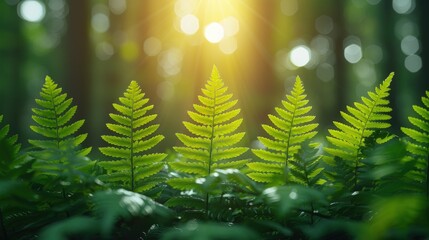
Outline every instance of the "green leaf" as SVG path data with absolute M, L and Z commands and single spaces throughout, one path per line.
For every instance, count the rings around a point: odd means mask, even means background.
M 377 87 L 376 87 L 374 92 L 368 92 L 369 98 L 365 97 L 361 98 L 363 103 L 354 102 L 356 108 L 347 106 L 347 112 L 340 112 L 344 120 L 343 123 L 334 121 L 334 125 L 338 128 L 334 130 L 329 130 L 330 136 L 327 136 L 327 140 L 331 144 L 324 149 L 326 153 L 333 157 L 337 157 L 348 162 L 345 166 L 353 166 L 353 182 L 351 186 L 344 186 L 355 190 L 358 183 L 359 168 L 362 164 L 361 161 L 364 156 L 361 149 L 367 148 L 366 139 L 372 135 L 374 131 L 390 127 L 390 125 L 387 121 L 391 118 L 389 114 L 391 110 L 388 106 L 389 102 L 387 99 L 390 93 L 390 85 L 394 74 L 392 73 Z M 329 175 L 335 175 L 334 173 Z
M 295 156 L 301 148 L 303 142 L 310 140 L 318 133 L 314 130 L 318 127 L 318 123 L 310 123 L 316 118 L 308 114 L 313 107 L 308 106 L 309 101 L 306 98 L 304 87 L 300 78 L 297 77 L 293 88 L 290 94 L 287 94 L 282 102 L 282 108 L 276 106 L 275 110 L 279 116 L 269 114 L 268 117 L 273 125 L 271 126 L 263 123 L 262 127 L 270 138 L 262 137 L 258 137 L 259 140 L 267 149 L 253 149 L 252 152 L 263 161 L 247 164 L 250 169 L 249 177 L 259 182 L 264 182 L 272 184 L 277 183 L 280 177 L 286 180 L 285 176 L 289 168 L 294 168 L 289 163 L 295 160 Z M 294 169 L 297 174 L 304 169 Z M 269 165 L 276 168 L 269 170 Z
M 152 125 L 148 124 L 156 119 L 157 114 L 146 115 L 147 111 L 153 108 L 153 105 L 146 105 L 150 100 L 144 96 L 137 81 L 131 81 L 123 96 L 119 98 L 119 102 L 112 105 L 119 112 L 109 114 L 110 118 L 116 123 L 105 124 L 115 135 L 105 135 L 101 137 L 109 146 L 99 148 L 100 152 L 108 157 L 98 164 L 108 173 L 103 176 L 103 181 L 113 183 L 118 185 L 120 182 L 122 187 L 132 191 L 146 191 L 158 185 L 162 181 L 154 180 L 160 178 L 159 174 L 163 167 L 166 154 L 160 153 L 152 153 L 148 152 L 156 146 L 165 138 L 161 135 L 152 135 L 160 126 L 156 124 Z
M 188 114 L 193 122 L 184 121 L 183 123 L 190 135 L 180 133 L 176 134 L 179 139 L 185 146 L 178 146 L 174 147 L 175 151 L 179 153 L 178 158 L 173 161 L 169 162 L 171 169 L 181 174 L 185 174 L 185 178 L 178 177 L 168 180 L 167 183 L 174 188 L 181 190 L 196 191 L 196 187 L 195 178 L 205 178 L 218 169 L 226 169 L 230 167 L 242 168 L 248 160 L 238 159 L 249 149 L 244 147 L 234 147 L 244 136 L 243 132 L 237 133 L 235 132 L 242 123 L 242 119 L 237 117 L 241 109 L 232 109 L 238 101 L 230 99 L 234 96 L 228 93 L 216 67 L 214 65 L 210 78 L 202 91 L 204 96 L 198 96 L 200 103 L 193 105 L 196 112 L 189 111 Z M 207 194 L 205 197 L 201 196 L 206 201 L 205 212 L 208 212 L 209 198 Z

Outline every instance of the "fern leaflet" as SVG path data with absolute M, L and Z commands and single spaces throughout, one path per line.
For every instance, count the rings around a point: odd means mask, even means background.
M 389 96 L 390 86 L 394 74 L 392 72 L 379 86 L 375 88 L 375 92 L 368 92 L 369 98 L 365 97 L 361 98 L 363 103 L 355 102 L 354 105 L 356 107 L 347 106 L 347 113 L 341 111 L 341 115 L 345 121 L 345 123 L 334 121 L 334 124 L 338 129 L 329 129 L 330 136 L 326 137 L 331 146 L 327 147 L 323 150 L 332 156 L 325 158 L 329 164 L 333 164 L 333 157 L 337 157 L 344 160 L 349 167 L 353 169 L 353 185 L 352 189 L 356 189 L 358 181 L 358 175 L 359 169 L 362 165 L 360 161 L 363 159 L 362 149 L 366 146 L 365 139 L 372 135 L 375 130 L 385 129 L 390 127 L 390 123 L 387 121 L 391 119 L 389 113 L 393 110 L 388 106 L 389 102 L 388 97 Z
M 269 183 L 273 185 L 281 185 L 285 183 L 290 168 L 294 167 L 288 164 L 293 160 L 300 149 L 303 142 L 313 138 L 317 133 L 315 130 L 319 124 L 312 122 L 316 117 L 308 114 L 312 107 L 308 105 L 304 88 L 301 79 L 297 77 L 293 88 L 291 94 L 286 96 L 282 102 L 283 108 L 276 107 L 275 110 L 279 116 L 269 115 L 268 116 L 274 126 L 262 125 L 265 132 L 272 138 L 258 137 L 259 141 L 268 149 L 254 149 L 251 151 L 263 161 L 250 163 L 246 164 L 254 171 L 248 174 L 254 181 Z M 295 169 L 296 174 L 299 170 Z
M 147 105 L 149 99 L 144 97 L 145 95 L 136 81 L 132 81 L 125 92 L 123 97 L 119 97 L 120 104 L 113 104 L 113 106 L 118 113 L 112 113 L 108 116 L 115 122 L 107 124 L 107 128 L 112 131 L 115 135 L 105 135 L 101 138 L 111 146 L 99 148 L 100 153 L 112 158 L 98 163 L 106 170 L 106 174 L 100 176 L 100 179 L 118 186 L 124 184 L 128 190 L 139 192 L 149 190 L 165 180 L 157 175 L 164 167 L 163 159 L 167 156 L 163 153 L 146 153 L 165 138 L 161 135 L 152 135 L 158 129 L 159 124 L 150 124 L 158 116 L 155 114 L 146 115 L 149 110 L 153 109 L 153 105 Z
M 402 132 L 411 138 L 407 145 L 407 151 L 413 155 L 417 157 L 417 162 L 415 166 L 416 170 L 415 174 L 419 181 L 425 183 L 425 188 L 426 196 L 429 197 L 429 91 L 426 91 L 424 96 L 421 99 L 423 106 L 413 105 L 413 108 L 417 115 L 416 117 L 410 117 L 408 118 L 410 122 L 413 126 L 412 128 L 404 127 L 401 128 Z
M 227 93 L 228 88 L 224 86 L 223 81 L 220 76 L 217 68 L 214 65 L 210 78 L 202 91 L 203 95 L 197 96 L 201 104 L 194 104 L 195 111 L 189 111 L 188 114 L 195 123 L 187 122 L 183 122 L 188 131 L 192 134 L 191 136 L 180 133 L 176 134 L 179 139 L 185 146 L 173 148 L 184 157 L 169 163 L 172 169 L 188 175 L 187 177 L 170 179 L 168 183 L 173 187 L 180 190 L 187 190 L 198 189 L 196 179 L 208 176 L 217 169 L 223 169 L 234 168 L 239 169 L 247 163 L 248 159 L 239 159 L 239 157 L 249 149 L 245 147 L 234 147 L 244 136 L 245 132 L 234 133 L 241 124 L 243 119 L 232 120 L 240 113 L 240 109 L 231 109 L 237 104 L 237 100 L 231 100 L 233 95 Z M 209 200 L 207 193 L 205 201 L 207 213 Z

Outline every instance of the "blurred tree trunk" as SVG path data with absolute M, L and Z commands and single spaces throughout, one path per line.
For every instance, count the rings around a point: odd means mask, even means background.
M 419 24 L 421 37 L 420 40 L 422 62 L 423 64 L 422 69 L 420 73 L 421 75 L 419 87 L 422 89 L 429 91 L 429 33 L 427 25 L 428 23 L 428 16 L 426 15 L 429 11 L 429 1 L 419 1 L 415 4 L 417 4 L 416 10 L 420 12 L 416 13 L 419 14 Z
M 344 0 L 337 0 L 335 4 L 334 10 L 332 16 L 334 24 L 335 22 L 334 32 L 335 30 L 334 41 L 335 65 L 334 67 L 335 71 L 335 77 L 336 85 L 335 89 L 336 99 L 335 112 L 343 111 L 344 104 L 348 102 L 346 98 L 346 94 L 351 90 L 347 88 L 346 80 L 346 76 L 345 61 L 343 54 L 344 50 L 343 42 L 346 37 L 345 27 L 344 4 Z
M 67 62 L 68 66 L 66 69 L 67 75 L 66 86 L 70 93 L 70 96 L 74 98 L 74 103 L 78 105 L 77 118 L 82 119 L 86 119 L 87 122 L 84 125 L 81 131 L 89 133 L 89 144 L 92 143 L 93 136 L 92 131 L 89 127 L 91 119 L 89 118 L 90 114 L 90 104 L 91 86 L 90 67 L 91 63 L 89 27 L 90 21 L 90 1 L 82 0 L 74 0 L 72 1 L 68 1 L 69 7 L 67 41 Z
M 22 115 L 22 111 L 26 102 L 27 94 L 25 88 L 25 83 L 23 82 L 21 65 L 23 65 L 26 44 L 22 43 L 23 39 L 21 28 L 22 20 L 18 17 L 16 5 L 9 5 L 4 1 L 0 1 L 0 84 L 0 115 L 4 115 L 3 124 L 11 124 L 11 132 L 14 134 L 24 132 L 21 128 Z

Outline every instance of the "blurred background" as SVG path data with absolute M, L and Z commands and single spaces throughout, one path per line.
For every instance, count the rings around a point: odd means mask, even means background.
M 420 102 L 420 98 L 429 87 L 428 59 L 429 53 L 428 21 L 429 3 L 423 0 L 208 0 L 0 0 L 0 112 L 21 140 L 33 137 L 29 129 L 32 108 L 44 81 L 45 75 L 50 75 L 74 100 L 78 107 L 77 117 L 87 119 L 83 131 L 90 132 L 88 145 L 101 146 L 100 136 L 107 133 L 108 113 L 113 112 L 112 103 L 117 101 L 132 80 L 137 80 L 155 108 L 161 127 L 159 131 L 167 137 L 158 148 L 165 150 L 178 143 L 174 133 L 186 131 L 180 121 L 189 119 L 187 115 L 209 76 L 212 66 L 216 64 L 226 84 L 239 102 L 244 123 L 241 130 L 247 132 L 246 144 L 253 145 L 257 136 L 263 134 L 260 124 L 268 122 L 267 114 L 271 113 L 290 90 L 297 75 L 301 76 L 319 124 L 320 136 L 325 135 L 333 120 L 338 120 L 340 111 L 385 79 L 391 71 L 396 72 L 392 86 L 393 124 L 392 130 L 397 133 L 401 125 L 406 125 L 411 106 Z

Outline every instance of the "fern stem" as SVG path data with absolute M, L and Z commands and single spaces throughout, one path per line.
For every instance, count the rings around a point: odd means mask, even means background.
M 0 223 L 3 234 L 3 238 L 6 240 L 8 239 L 8 236 L 6 228 L 4 223 L 4 219 L 3 214 L 1 208 L 0 210 Z
M 288 179 L 288 167 L 289 155 L 290 141 L 292 133 L 292 127 L 289 129 L 288 136 L 286 151 L 286 154 L 285 152 L 286 157 L 284 170 L 285 178 L 285 183 L 287 183 Z M 293 122 L 295 117 L 297 107 L 296 106 L 296 101 L 294 104 L 294 110 L 292 114 L 291 124 L 290 126 L 293 126 Z
M 133 144 L 134 144 L 133 133 L 134 133 L 133 128 L 134 108 L 134 102 L 135 94 L 134 90 L 133 93 L 131 105 L 131 123 L 130 130 L 131 128 L 130 139 L 130 143 L 131 141 L 130 148 L 130 161 L 131 181 L 131 191 L 134 191 L 135 186 L 134 183 L 134 166 L 133 157 L 134 153 Z
M 354 173 L 354 177 L 353 190 L 357 190 L 358 173 L 359 163 L 359 152 L 361 148 L 363 143 L 365 130 L 367 129 L 367 126 L 370 118 L 379 99 L 379 95 L 377 93 L 377 98 L 374 102 L 373 106 L 372 106 L 367 118 L 365 120 L 364 125 L 361 132 L 361 137 L 359 141 L 358 147 L 356 151 L 356 156 Z
M 212 120 L 211 127 L 211 133 L 210 140 L 209 153 L 208 172 L 207 176 L 209 176 L 211 173 L 212 156 L 213 152 L 213 148 L 214 132 L 215 117 L 216 111 L 215 113 L 216 99 L 216 88 L 214 88 L 213 108 Z M 209 202 L 209 193 L 206 193 L 206 199 L 205 197 L 206 204 L 205 209 L 206 207 L 206 214 L 208 218 Z

